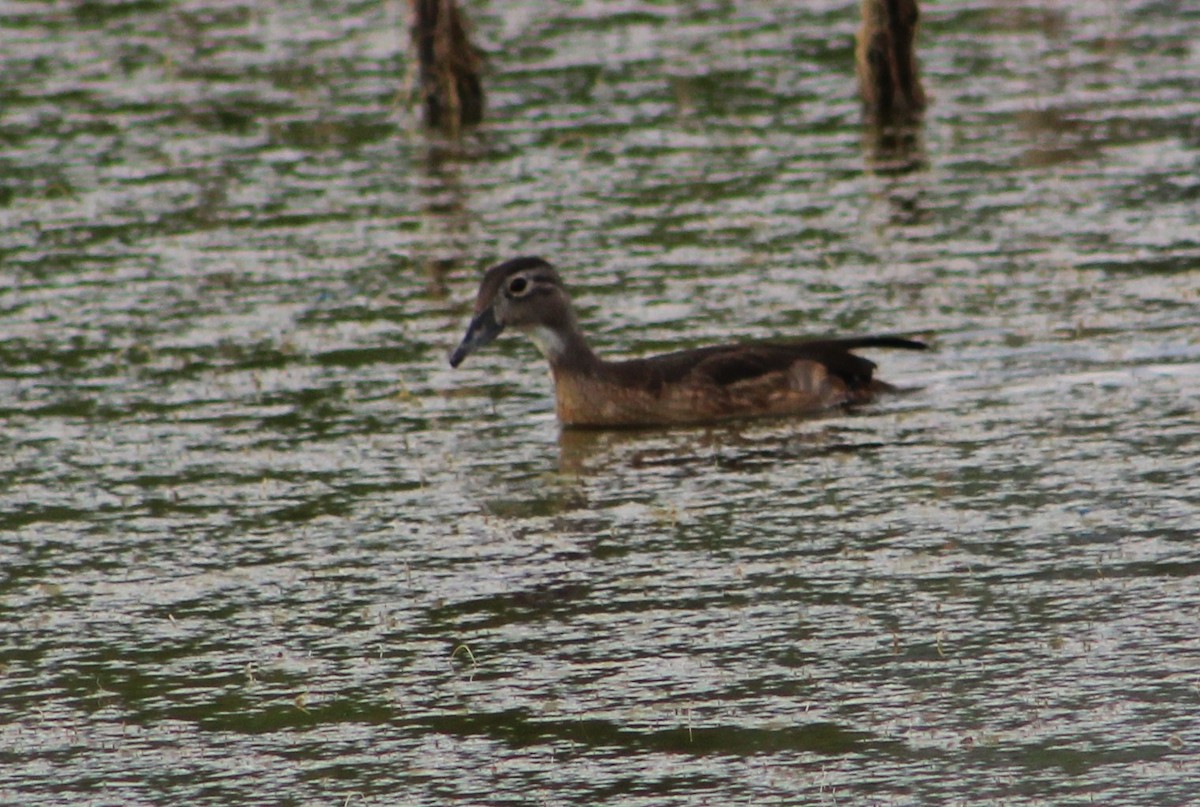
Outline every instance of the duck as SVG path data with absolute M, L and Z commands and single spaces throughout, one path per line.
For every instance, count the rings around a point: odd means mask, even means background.
M 482 278 L 466 334 L 448 359 L 453 368 L 508 329 L 525 333 L 548 361 L 554 385 L 556 417 L 563 427 L 600 429 L 694 425 L 746 418 L 797 416 L 870 402 L 880 394 L 898 391 L 895 386 L 875 377 L 876 363 L 854 352 L 863 349 L 927 350 L 926 342 L 892 335 L 789 341 L 756 341 L 695 348 L 642 358 L 608 361 L 595 353 L 586 339 L 560 274 L 550 263 L 539 257 L 522 255 L 490 267 Z

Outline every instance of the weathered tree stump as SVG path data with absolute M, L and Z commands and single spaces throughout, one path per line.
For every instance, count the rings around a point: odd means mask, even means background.
M 417 56 L 419 89 L 422 97 L 425 125 L 456 132 L 463 126 L 479 123 L 482 119 L 484 99 L 481 77 L 482 59 L 479 51 L 470 41 L 465 21 L 454 0 L 409 0 L 411 12 L 410 32 Z
M 857 36 L 856 60 L 859 85 L 865 114 L 869 120 L 885 125 L 912 122 L 919 118 L 926 105 L 926 97 L 921 83 L 915 49 L 915 40 L 919 18 L 917 0 L 861 0 L 862 23 Z

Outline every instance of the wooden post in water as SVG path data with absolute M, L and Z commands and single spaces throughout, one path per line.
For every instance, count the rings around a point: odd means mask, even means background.
M 478 50 L 469 40 L 465 21 L 454 0 L 408 0 L 412 12 L 410 31 L 418 62 L 420 91 L 424 110 L 424 120 L 427 126 L 443 128 L 456 134 L 462 126 L 479 123 L 482 118 L 484 99 L 481 78 L 482 59 Z
M 915 43 L 919 14 L 916 0 L 861 0 L 862 23 L 857 35 L 856 61 L 860 91 L 867 119 L 883 125 L 909 123 L 918 119 L 926 104 L 926 97 L 921 83 L 915 49 Z

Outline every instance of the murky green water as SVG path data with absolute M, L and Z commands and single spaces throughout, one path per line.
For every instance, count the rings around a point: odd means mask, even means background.
M 1187 804 L 1200 779 L 1200 10 L 1193 3 L 929 3 L 921 46 L 932 107 L 918 143 L 896 153 L 862 135 L 852 77 L 853 3 L 469 4 L 491 60 L 489 124 L 458 146 L 420 133 L 405 108 L 402 4 L 151 2 L 9 2 L 0 13 L 0 802 L 16 804 L 598 804 Z M 531 346 L 511 337 L 452 372 L 445 355 L 461 334 L 480 268 L 516 253 L 542 253 L 563 269 L 598 348 L 621 355 L 744 336 L 882 332 L 931 333 L 935 354 L 879 354 L 884 377 L 921 391 L 827 418 L 678 431 L 559 434 L 544 369 Z

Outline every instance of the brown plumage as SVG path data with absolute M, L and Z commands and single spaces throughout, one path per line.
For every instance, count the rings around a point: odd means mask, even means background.
M 891 335 L 814 341 L 762 342 L 714 346 L 625 361 L 606 361 L 595 355 L 587 344 L 558 273 L 541 258 L 521 257 L 499 264 L 485 273 L 476 301 L 474 317 L 462 342 L 449 359 L 456 368 L 467 355 L 491 341 L 507 326 L 528 333 L 550 362 L 556 393 L 556 412 L 562 425 L 576 427 L 617 427 L 701 423 L 734 418 L 792 415 L 871 400 L 878 393 L 894 389 L 873 376 L 875 363 L 852 352 L 859 348 L 926 349 L 923 343 Z

